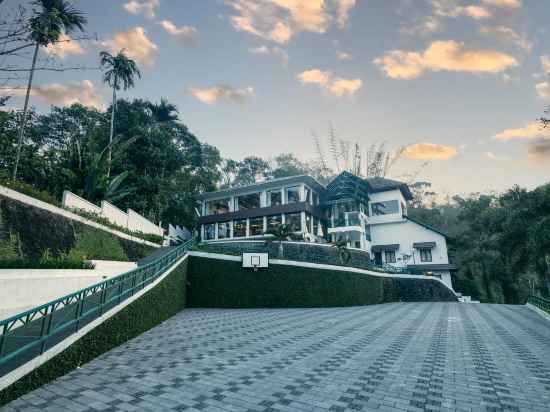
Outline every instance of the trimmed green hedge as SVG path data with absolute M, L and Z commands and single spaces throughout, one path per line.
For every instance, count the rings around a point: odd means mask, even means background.
M 80 259 L 126 260 L 137 261 L 152 253 L 156 248 L 116 236 L 111 233 L 84 224 L 48 211 L 22 203 L 6 197 L 0 196 L 0 259 L 2 259 L 2 250 L 15 249 L 10 255 L 16 254 L 18 258 L 23 258 L 31 260 L 39 260 L 46 252 L 53 258 L 68 256 Z M 5 260 L 15 257 L 6 255 Z
M 136 337 L 178 313 L 185 307 L 186 291 L 185 293 L 188 261 L 187 259 L 156 286 L 138 299 L 84 336 L 68 348 L 29 374 L 7 388 L 0 392 L 0 406 L 5 404 L 62 376 L 102 354 Z
M 269 269 L 261 269 L 257 272 L 242 268 L 239 262 L 191 256 L 189 264 L 187 298 L 188 307 L 244 308 L 261 307 L 281 308 L 286 307 L 333 307 L 365 305 L 399 301 L 457 301 L 456 296 L 447 288 L 436 280 L 389 278 L 332 270 L 322 270 L 302 267 L 270 264 Z

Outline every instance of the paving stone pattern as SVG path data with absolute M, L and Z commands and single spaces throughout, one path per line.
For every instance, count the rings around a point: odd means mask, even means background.
M 447 303 L 397 303 L 362 307 L 323 309 L 188 309 L 161 325 L 69 374 L 7 405 L 2 411 L 176 411 L 264 412 L 399 411 L 550 411 L 550 323 L 525 307 L 518 306 Z

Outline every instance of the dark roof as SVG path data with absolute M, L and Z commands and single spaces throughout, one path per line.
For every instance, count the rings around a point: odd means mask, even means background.
M 415 264 L 411 265 L 407 265 L 407 268 L 411 269 L 415 269 L 434 270 L 434 271 L 441 270 L 455 270 L 457 269 L 456 265 L 452 264 Z
M 365 180 L 351 173 L 345 171 L 341 173 L 328 184 L 326 196 L 323 201 L 331 201 L 349 198 L 360 200 L 366 203 L 368 200 L 369 187 Z
M 413 248 L 420 249 L 432 249 L 436 247 L 436 242 L 419 242 L 417 243 L 413 243 Z
M 427 229 L 435 232 L 447 238 L 449 238 L 449 236 L 445 233 L 438 229 L 437 229 L 430 225 L 416 219 L 408 216 L 404 216 L 406 219 L 419 225 Z
M 399 244 L 389 244 L 385 245 L 377 245 L 371 246 L 371 250 L 374 254 L 374 252 L 389 251 L 397 251 L 399 248 Z
M 412 200 L 413 196 L 407 184 L 403 182 L 398 181 L 381 177 L 372 177 L 370 178 L 364 179 L 370 188 L 370 192 L 374 193 L 379 192 L 397 189 L 401 191 L 406 200 Z

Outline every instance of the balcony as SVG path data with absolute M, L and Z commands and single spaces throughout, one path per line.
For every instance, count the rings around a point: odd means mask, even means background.
M 360 212 L 354 211 L 356 212 L 346 212 L 338 216 L 333 218 L 332 224 L 330 224 L 330 228 L 337 228 L 353 226 L 362 226 L 362 222 L 363 218 Z

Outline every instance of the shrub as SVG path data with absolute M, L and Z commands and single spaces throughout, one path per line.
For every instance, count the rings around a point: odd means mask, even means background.
M 49 203 L 56 206 L 60 206 L 60 202 L 52 195 L 48 192 L 37 189 L 33 186 L 24 182 L 18 180 L 14 181 L 10 179 L 0 177 L 0 184 L 8 188 L 42 201 Z
M 93 263 L 80 260 L 76 260 L 67 258 L 65 259 L 54 258 L 46 261 L 41 260 L 39 261 L 27 259 L 4 259 L 0 260 L 0 269 L 93 269 L 94 267 Z
M 76 234 L 76 242 L 68 254 L 69 259 L 78 261 L 95 259 L 99 259 L 121 261 L 128 261 L 129 259 L 117 238 L 108 233 L 103 232 L 100 230 L 85 230 Z

